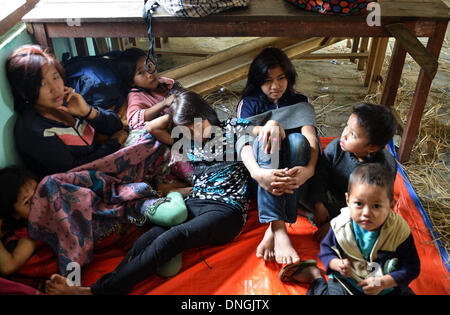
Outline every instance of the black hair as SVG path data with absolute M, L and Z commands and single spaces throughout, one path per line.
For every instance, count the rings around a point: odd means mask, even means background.
M 389 108 L 382 105 L 366 103 L 361 103 L 354 106 L 352 110 L 352 114 L 355 114 L 358 122 L 367 133 L 369 140 L 369 144 L 382 147 L 383 149 L 392 138 L 396 131 L 396 121 L 394 116 Z
M 194 92 L 190 91 L 185 91 L 174 95 L 174 99 L 169 109 L 168 113 L 171 118 L 172 126 L 177 125 L 185 126 L 193 124 L 195 118 L 199 118 L 208 120 L 212 126 L 218 126 L 220 123 L 220 121 L 215 110 L 198 94 Z
M 14 110 L 19 113 L 20 113 L 27 109 L 34 107 L 38 99 L 42 80 L 42 68 L 46 65 L 53 65 L 56 69 L 63 80 L 65 80 L 65 74 L 64 69 L 60 63 L 56 59 L 56 58 L 38 45 L 25 45 L 18 48 L 11 53 L 7 59 L 5 66 L 7 78 L 9 82 L 14 99 Z
M 268 75 L 269 70 L 279 66 L 282 68 L 286 76 L 288 84 L 286 92 L 295 94 L 294 86 L 296 81 L 297 73 L 294 66 L 283 50 L 275 47 L 268 47 L 261 51 L 252 62 L 250 66 L 246 85 L 242 93 L 242 98 L 249 96 L 255 96 L 261 92 L 261 87 Z
M 143 57 L 147 57 L 147 52 L 139 48 L 133 47 L 134 48 L 129 48 L 122 52 L 118 57 L 116 61 L 118 73 L 121 81 L 121 85 L 124 90 L 129 91 L 145 91 L 150 94 L 150 92 L 140 87 L 136 87 L 134 84 L 134 78 L 136 71 L 136 66 L 138 61 Z M 168 86 L 164 83 L 160 83 L 157 88 L 157 93 L 164 93 L 169 91 Z
M 0 219 L 3 219 L 2 227 L 6 230 L 8 235 L 18 228 L 24 226 L 27 220 L 21 219 L 19 220 L 14 218 L 14 205 L 17 201 L 18 194 L 20 189 L 28 180 L 33 179 L 38 181 L 38 177 L 32 172 L 21 166 L 14 165 L 0 169 Z
M 349 178 L 348 187 L 347 191 L 350 196 L 351 188 L 356 184 L 362 184 L 373 185 L 381 187 L 386 189 L 387 195 L 390 201 L 394 201 L 394 186 L 395 178 L 392 174 L 388 167 L 380 163 L 366 163 L 360 165 L 353 170 Z

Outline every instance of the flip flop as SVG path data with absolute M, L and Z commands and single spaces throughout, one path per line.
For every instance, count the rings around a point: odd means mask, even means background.
M 283 282 L 290 282 L 288 281 L 296 282 L 300 282 L 296 280 L 292 277 L 296 272 L 300 272 L 304 269 L 311 266 L 317 266 L 317 262 L 314 260 L 302 260 L 298 262 L 293 264 L 287 265 L 283 267 L 279 274 L 279 279 Z

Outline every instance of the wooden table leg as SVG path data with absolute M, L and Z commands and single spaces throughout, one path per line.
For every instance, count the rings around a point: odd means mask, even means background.
M 381 104 L 390 107 L 394 105 L 397 92 L 400 81 L 405 60 L 406 56 L 406 51 L 398 41 L 395 41 L 395 43 L 390 62 L 390 64 L 387 76 L 385 83 L 381 100 Z
M 433 78 L 431 78 L 421 69 L 419 73 L 418 81 L 417 82 L 415 92 L 409 112 L 405 128 L 402 137 L 399 149 L 399 153 L 398 155 L 400 164 L 409 160 L 413 145 L 418 134 L 420 123 Z M 428 39 L 427 50 L 438 59 L 445 35 L 448 22 L 437 22 L 436 25 L 434 35 Z
M 45 25 L 41 23 L 33 23 L 33 27 L 34 35 L 38 44 L 43 48 L 48 50 L 53 53 L 53 49 L 52 42 L 50 38 L 48 38 L 46 30 Z

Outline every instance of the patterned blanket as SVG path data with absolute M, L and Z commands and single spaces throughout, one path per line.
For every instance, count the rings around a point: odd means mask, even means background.
M 144 141 L 122 149 L 112 154 L 64 173 L 47 176 L 40 182 L 33 198 L 29 218 L 29 236 L 34 239 L 40 240 L 49 244 L 57 255 L 60 273 L 66 275 L 70 270 L 66 270 L 71 262 L 75 262 L 83 266 L 91 261 L 94 243 L 110 234 L 119 228 L 126 228 L 131 224 L 142 224 L 145 220 L 141 210 L 158 199 L 156 191 L 148 184 L 149 180 L 164 163 L 163 155 L 167 147 L 150 138 Z

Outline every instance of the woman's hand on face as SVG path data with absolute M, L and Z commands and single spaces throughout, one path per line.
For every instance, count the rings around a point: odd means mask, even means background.
M 90 106 L 86 102 L 83 97 L 83 96 L 76 92 L 73 88 L 69 87 L 64 87 L 64 97 L 66 105 L 60 106 L 58 109 L 74 116 L 84 117 L 88 114 L 90 110 Z

